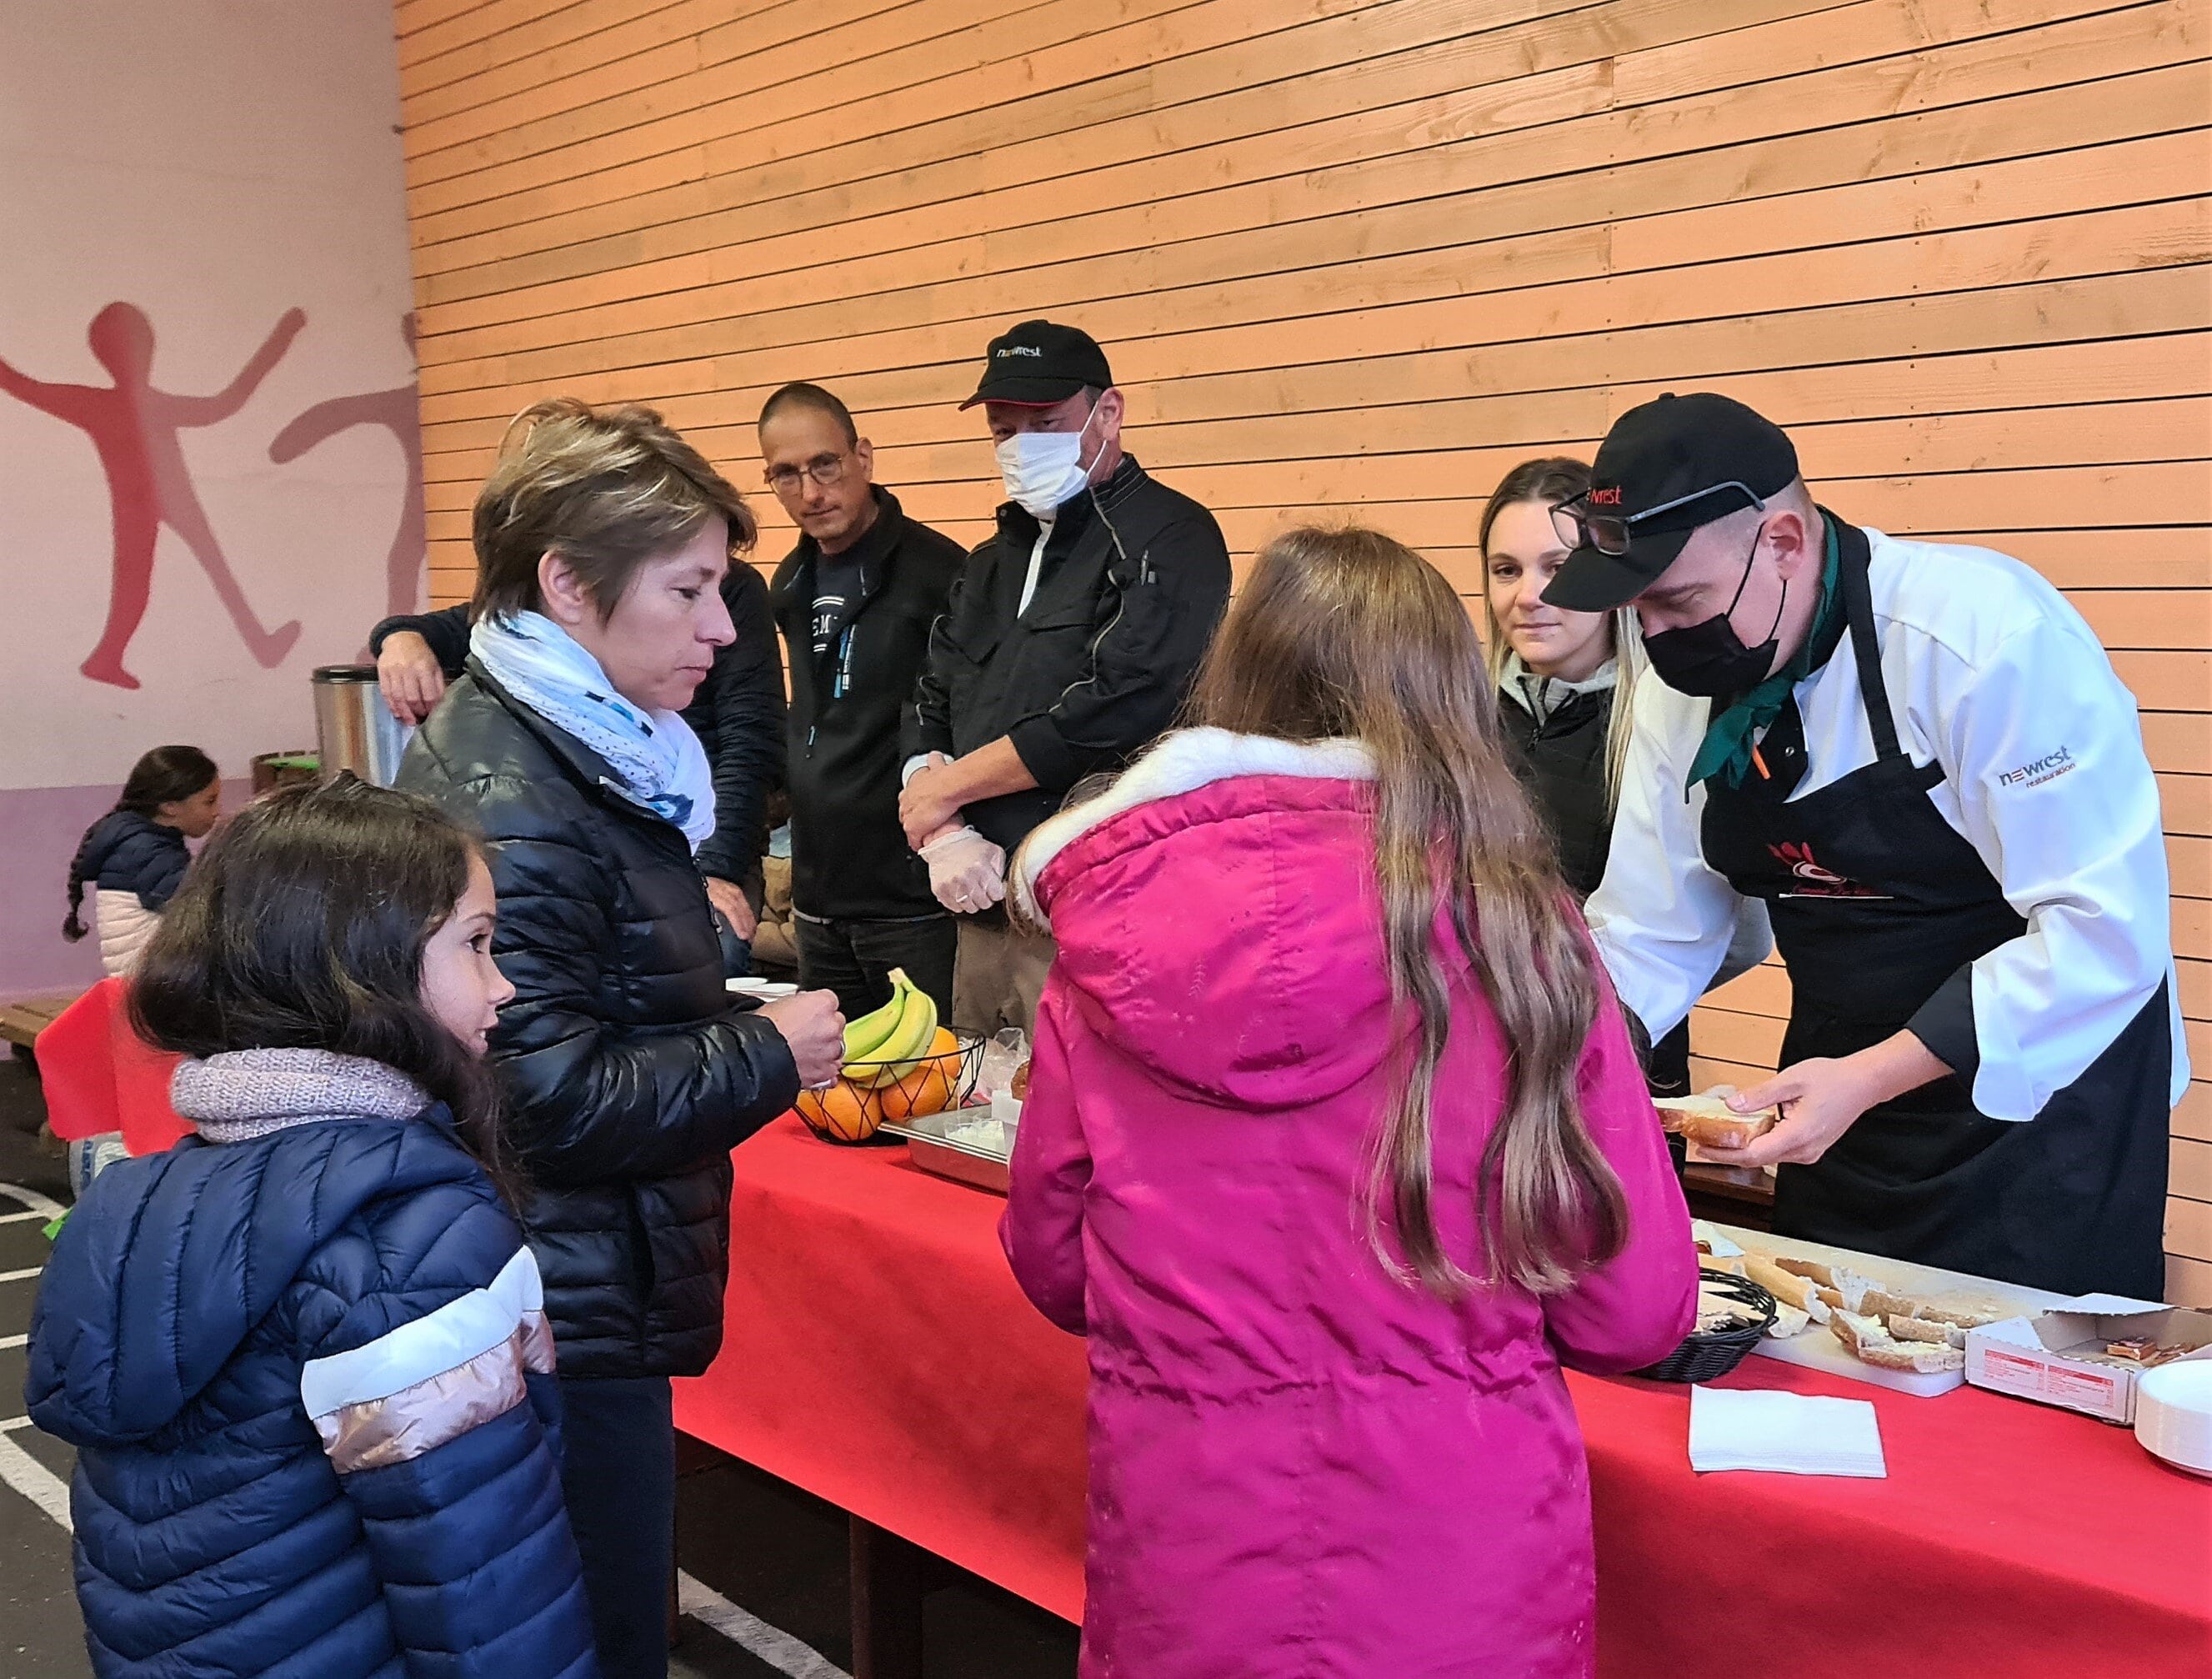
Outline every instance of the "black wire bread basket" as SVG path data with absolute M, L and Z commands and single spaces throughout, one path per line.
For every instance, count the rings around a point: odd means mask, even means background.
M 1701 1293 L 1716 1293 L 1743 1307 L 1743 1319 L 1719 1328 L 1694 1329 L 1670 1355 L 1636 1374 L 1647 1379 L 1692 1384 L 1711 1380 L 1735 1369 L 1777 1319 L 1778 1304 L 1773 1295 L 1756 1283 L 1728 1272 L 1701 1268 Z

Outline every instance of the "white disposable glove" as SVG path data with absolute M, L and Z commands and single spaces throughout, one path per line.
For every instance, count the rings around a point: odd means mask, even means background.
M 927 865 L 932 891 L 946 908 L 958 913 L 975 913 L 1004 899 L 1006 861 L 1005 851 L 971 827 L 963 827 L 928 843 L 919 853 Z

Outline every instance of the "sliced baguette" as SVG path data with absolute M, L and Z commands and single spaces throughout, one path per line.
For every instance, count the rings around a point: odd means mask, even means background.
M 1893 1313 L 1885 1316 L 1883 1322 L 1893 1338 L 1903 1342 L 1928 1343 L 1948 1345 L 1948 1332 L 1953 1326 Z
M 1775 1296 L 1777 1299 L 1797 1310 L 1808 1312 L 1817 1299 L 1811 1282 L 1782 1269 L 1771 1260 L 1760 1255 L 1747 1253 L 1745 1259 L 1745 1274 Z
M 1875 1318 L 1845 1311 L 1838 1311 L 1832 1313 L 1828 1327 L 1831 1332 L 1848 1350 L 1863 1360 L 1871 1347 L 1894 1345 L 1885 1327 Z
M 2011 1314 L 1993 1305 L 1938 1298 L 1925 1299 L 1875 1289 L 1864 1294 L 1862 1309 L 1868 1314 L 1887 1317 L 1893 1315 L 1935 1323 L 1955 1325 L 1963 1329 L 1983 1327 Z
M 1938 1373 L 1963 1370 L 1966 1360 L 1964 1351 L 1947 1345 L 1915 1341 L 1908 1342 L 1887 1341 L 1866 1345 L 1857 1351 L 1862 1360 L 1875 1367 L 1923 1373 Z
M 1787 1339 L 1805 1332 L 1814 1321 L 1808 1313 L 1784 1303 L 1778 1303 L 1776 1320 L 1766 1332 L 1769 1338 Z

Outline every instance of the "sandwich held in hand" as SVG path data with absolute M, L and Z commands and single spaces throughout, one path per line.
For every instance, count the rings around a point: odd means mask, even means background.
M 1661 1098 L 1655 1101 L 1663 1128 L 1703 1148 L 1741 1149 L 1771 1128 L 1779 1118 L 1778 1110 L 1771 1109 L 1741 1115 L 1728 1105 L 1727 1098 L 1735 1092 L 1732 1086 L 1720 1086 L 1704 1095 Z

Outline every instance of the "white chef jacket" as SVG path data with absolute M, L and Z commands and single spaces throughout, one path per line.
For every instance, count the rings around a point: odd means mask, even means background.
M 1988 550 L 1899 540 L 1869 528 L 1870 596 L 1884 680 L 1902 747 L 1917 766 L 1939 761 L 1944 776 L 1928 793 L 1939 815 L 1973 847 L 2027 928 L 1972 963 L 1970 983 L 1978 1061 L 1971 1087 L 1975 1108 L 1992 1118 L 2025 1122 L 2086 1071 L 2167 980 L 2172 1014 L 2172 1101 L 2179 1101 L 2190 1077 L 2173 975 L 2166 858 L 2157 787 L 2143 749 L 2136 703 L 2087 624 L 2057 590 L 2021 562 Z M 1739 897 L 1705 861 L 1699 843 L 1706 788 L 1683 789 L 1713 704 L 1652 680 L 1640 684 L 1606 875 L 1586 909 L 1598 946 L 1622 1000 L 1656 1038 L 1683 1019 L 1716 972 L 1735 924 Z M 1876 754 L 1847 630 L 1835 654 L 1795 689 L 1805 732 L 1806 771 L 1790 797 L 1801 798 L 1875 762 Z

